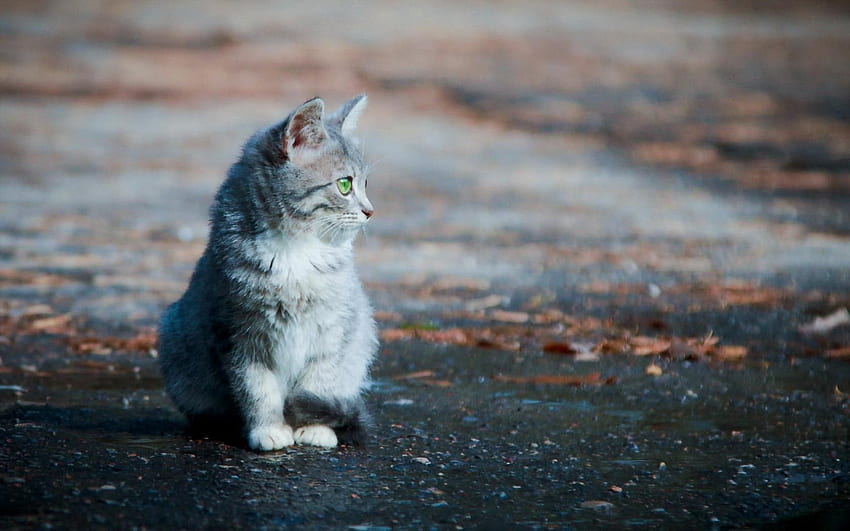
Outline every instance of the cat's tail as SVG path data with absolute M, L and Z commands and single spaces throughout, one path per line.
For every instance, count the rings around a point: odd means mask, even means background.
M 314 424 L 324 425 L 333 429 L 340 443 L 357 446 L 364 446 L 368 440 L 369 432 L 373 426 L 373 420 L 360 396 L 349 399 L 327 399 L 321 398 L 311 393 L 300 393 L 287 397 L 285 408 L 285 417 L 289 424 L 295 427 Z

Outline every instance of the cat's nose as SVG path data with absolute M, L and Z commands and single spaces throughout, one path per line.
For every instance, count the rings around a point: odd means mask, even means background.
M 371 218 L 374 212 L 372 209 L 361 209 L 362 213 L 366 216 L 367 219 Z

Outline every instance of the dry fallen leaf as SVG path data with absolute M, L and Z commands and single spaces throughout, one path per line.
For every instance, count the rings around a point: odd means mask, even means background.
M 740 360 L 748 354 L 748 349 L 742 346 L 728 345 L 715 347 L 711 353 L 712 357 L 730 361 Z
M 467 335 L 461 330 L 457 328 L 453 328 L 442 330 L 430 330 L 413 328 L 407 329 L 392 328 L 382 330 L 380 335 L 383 341 L 393 341 L 406 340 L 415 338 L 427 342 L 457 344 L 466 344 L 468 341 Z
M 108 355 L 115 351 L 146 352 L 151 352 L 155 350 L 157 342 L 157 333 L 153 330 L 146 330 L 139 332 L 136 336 L 129 338 L 88 336 L 90 337 L 70 338 L 68 343 L 74 351 L 81 354 Z
M 558 354 L 574 354 L 578 351 L 569 343 L 565 342 L 550 342 L 543 345 L 542 350 L 547 353 Z
M 497 295 L 493 294 L 482 298 L 474 299 L 468 301 L 463 305 L 467 311 L 477 311 L 501 305 L 505 299 L 505 297 L 501 295 Z
M 465 344 L 468 340 L 467 334 L 463 331 L 457 328 L 452 328 L 444 330 L 416 330 L 416 337 L 425 341 L 439 343 Z
M 83 354 L 108 355 L 112 353 L 113 349 L 103 343 L 100 339 L 94 338 L 82 338 L 71 343 L 72 348 L 78 353 Z
M 67 328 L 71 321 L 71 314 L 62 314 L 53 316 L 36 319 L 30 322 L 28 326 L 29 330 L 36 331 L 49 331 L 55 333 L 68 332 Z
M 598 352 L 606 354 L 617 354 L 627 351 L 628 345 L 626 341 L 622 339 L 612 339 L 604 339 L 595 345 L 593 349 L 594 352 Z
M 787 296 L 782 290 L 754 285 L 743 282 L 730 282 L 724 285 L 714 287 L 709 291 L 720 298 L 723 304 L 728 305 L 774 305 Z
M 493 320 L 511 323 L 520 324 L 528 322 L 530 318 L 529 314 L 525 312 L 520 312 L 499 310 L 495 310 L 490 313 L 490 316 Z
M 428 378 L 434 376 L 435 372 L 432 370 L 421 370 L 417 371 L 403 374 L 392 377 L 392 380 L 419 379 L 422 378 Z
M 400 313 L 395 312 L 383 311 L 376 311 L 374 314 L 374 318 L 379 321 L 401 321 L 403 317 Z
M 392 328 L 388 329 L 385 329 L 380 332 L 381 340 L 387 342 L 398 341 L 403 340 L 410 339 L 415 336 L 412 330 L 408 330 L 396 328 Z
M 27 306 L 22 310 L 20 315 L 23 317 L 42 316 L 47 315 L 51 315 L 55 312 L 51 307 L 45 304 L 34 304 L 36 305 Z
M 539 324 L 549 324 L 563 321 L 565 317 L 564 313 L 559 310 L 550 308 L 544 310 L 539 313 L 533 315 L 533 319 L 534 323 Z
M 670 340 L 641 336 L 637 336 L 629 339 L 629 344 L 634 355 L 642 356 L 649 355 L 656 355 L 664 353 L 668 351 L 672 344 Z
M 422 379 L 418 381 L 426 385 L 443 388 L 451 387 L 453 385 L 451 381 L 446 380 L 430 379 Z
M 850 346 L 840 348 L 827 350 L 825 353 L 826 356 L 830 358 L 846 358 L 850 359 Z

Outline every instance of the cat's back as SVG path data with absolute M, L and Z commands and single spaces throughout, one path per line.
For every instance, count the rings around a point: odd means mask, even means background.
M 216 301 L 222 301 L 222 278 L 220 270 L 211 262 L 208 248 L 198 261 L 186 290 L 178 300 L 166 308 L 160 319 L 158 346 L 160 364 L 166 372 L 173 365 L 180 364 L 183 358 L 197 357 L 201 349 L 207 348 L 213 321 L 211 309 L 216 307 Z

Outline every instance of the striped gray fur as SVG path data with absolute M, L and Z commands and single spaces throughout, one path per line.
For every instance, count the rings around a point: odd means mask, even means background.
M 373 212 L 366 194 L 367 167 L 358 141 L 351 134 L 366 103 L 365 94 L 352 99 L 335 113 L 325 118 L 323 100 L 316 98 L 301 105 L 280 123 L 255 133 L 246 143 L 239 160 L 232 165 L 210 208 L 211 225 L 208 244 L 182 297 L 165 310 L 160 323 L 159 358 L 167 392 L 179 409 L 198 426 L 240 426 L 250 448 L 262 451 L 275 450 L 294 443 L 330 446 L 341 442 L 362 443 L 371 420 L 360 395 L 368 384 L 369 368 L 378 346 L 371 308 L 355 270 L 352 243 Z M 340 179 L 351 177 L 351 192 L 344 194 Z

